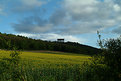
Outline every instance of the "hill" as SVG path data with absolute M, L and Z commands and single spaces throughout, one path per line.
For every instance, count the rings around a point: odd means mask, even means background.
M 6 49 L 10 50 L 14 47 L 15 47 L 19 50 L 43 50 L 56 51 L 67 52 L 74 53 L 85 54 L 92 55 L 96 54 L 101 50 L 90 46 L 84 45 L 74 42 L 62 42 L 64 43 L 53 41 L 54 42 L 50 41 L 45 41 L 38 39 L 34 39 L 18 35 L 8 34 L 4 33 L 0 33 L 0 49 Z

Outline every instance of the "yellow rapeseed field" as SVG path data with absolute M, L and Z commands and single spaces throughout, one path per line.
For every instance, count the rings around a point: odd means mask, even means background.
M 83 76 L 82 77 L 82 72 L 83 70 L 81 68 L 84 61 L 89 61 L 90 56 L 81 54 L 66 53 L 62 52 L 44 51 L 21 51 L 20 54 L 20 60 L 18 64 L 17 63 L 17 67 L 12 65 L 11 62 L 7 62 L 1 59 L 4 58 L 10 58 L 11 51 L 0 50 L 1 69 L 0 71 L 3 71 L 3 68 L 5 72 L 4 71 L 3 75 L 0 75 L 0 81 L 7 81 L 8 78 L 7 77 L 10 77 L 10 79 L 13 79 L 14 75 L 18 75 L 17 77 L 22 80 L 19 81 L 78 81 L 78 78 L 80 81 Z M 5 69 L 6 66 L 7 69 Z M 17 74 L 18 72 L 19 74 L 19 75 Z M 9 76 L 8 75 L 9 72 Z M 8 80 L 10 81 L 12 80 Z M 21 77 L 23 78 L 20 78 Z
M 63 52 L 47 52 L 46 51 L 44 52 L 39 51 L 41 52 L 32 51 L 28 52 L 29 51 L 23 51 L 25 52 L 22 51 L 20 55 L 21 59 L 23 60 L 27 60 L 35 62 L 37 62 L 33 64 L 80 64 L 85 61 L 88 61 L 88 58 L 90 58 L 90 56 L 81 54 L 65 53 Z M 0 58 L 7 57 L 9 57 L 9 55 L 11 51 L 7 51 L 1 50 L 0 53 Z

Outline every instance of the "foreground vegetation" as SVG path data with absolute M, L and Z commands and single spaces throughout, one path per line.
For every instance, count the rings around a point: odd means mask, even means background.
M 93 56 L 92 57 L 90 61 L 90 63 L 83 64 L 85 65 L 82 67 L 84 67 L 83 72 L 84 70 L 83 74 L 83 78 L 84 77 L 82 81 L 121 81 L 121 37 L 117 38 L 118 39 L 113 39 L 101 40 L 101 36 L 98 32 L 99 39 L 98 41 L 100 48 L 101 46 L 102 51 L 103 52 Z
M 0 55 L 1 59 L 0 64 L 1 67 L 0 68 L 1 75 L 0 76 L 0 81 L 77 81 L 81 80 L 82 76 L 81 75 L 81 67 L 83 62 L 85 61 L 89 61 L 90 56 L 84 55 L 73 54 L 60 52 L 41 52 L 43 53 L 35 52 L 27 52 L 9 51 L 2 51 L 4 50 L 0 51 Z M 11 54 L 12 54 L 14 55 L 11 56 Z M 10 57 L 9 55 L 10 54 Z
M 13 47 L 13 51 L 5 51 L 1 50 L 0 53 L 0 81 L 121 81 L 121 41 L 121 37 L 120 37 L 116 39 L 101 40 L 101 36 L 98 32 L 99 40 L 98 39 L 99 47 L 100 45 L 102 51 L 97 54 L 96 54 L 91 57 L 87 55 L 75 54 L 72 53 L 56 52 L 45 51 L 40 53 L 39 51 L 33 52 L 35 51 L 28 52 L 24 52 L 16 51 L 15 47 L 14 49 Z M 6 44 L 9 46 L 9 43 Z

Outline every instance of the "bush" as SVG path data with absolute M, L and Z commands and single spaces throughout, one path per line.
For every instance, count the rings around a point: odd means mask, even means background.
M 13 50 L 15 51 L 11 51 L 10 58 L 4 58 L 0 60 L 0 81 L 18 81 L 22 80 L 21 75 L 22 77 L 20 70 L 19 69 L 19 65 L 20 57 L 19 56 L 20 52 L 16 51 L 16 49 Z
M 121 62 L 121 39 L 120 37 L 116 39 L 112 39 L 104 40 L 103 41 L 100 39 L 101 35 L 99 35 L 99 41 L 98 41 L 100 48 L 101 46 L 102 51 L 103 52 L 94 56 L 92 56 L 91 61 L 92 62 L 83 64 L 82 80 L 85 81 L 121 81 L 121 64 L 120 66 Z

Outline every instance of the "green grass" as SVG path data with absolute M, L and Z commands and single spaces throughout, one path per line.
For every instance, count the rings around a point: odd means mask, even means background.
M 18 68 L 21 74 L 23 80 L 24 79 L 26 81 L 77 81 L 81 80 L 81 65 L 82 65 L 84 61 L 89 61 L 90 56 L 81 54 L 77 54 L 67 53 L 59 52 L 43 51 L 41 52 L 37 51 L 39 52 L 33 51 L 29 52 L 25 51 L 27 52 L 21 52 L 20 56 L 21 58 L 21 60 Z M 5 57 L 9 58 L 10 51 L 5 51 L 1 50 L 0 53 L 0 58 L 7 58 Z M 8 77 L 7 73 L 6 75 L 5 73 L 3 76 L 2 74 L 2 78 L 4 75 L 4 77 Z M 0 79 L 0 81 L 3 81 L 7 79 L 5 79 Z M 14 81 L 12 80 L 7 80 L 10 81 Z
M 82 64 L 82 62 L 87 61 L 89 60 L 87 59 L 91 57 L 90 56 L 81 54 L 74 54 L 70 53 L 56 52 L 45 52 L 47 51 L 43 52 L 38 52 L 34 51 L 36 52 L 21 52 L 20 56 L 22 59 L 23 60 L 27 60 L 35 62 L 38 62 L 35 64 Z M 0 51 L 0 58 L 7 57 L 9 57 L 10 51 Z

